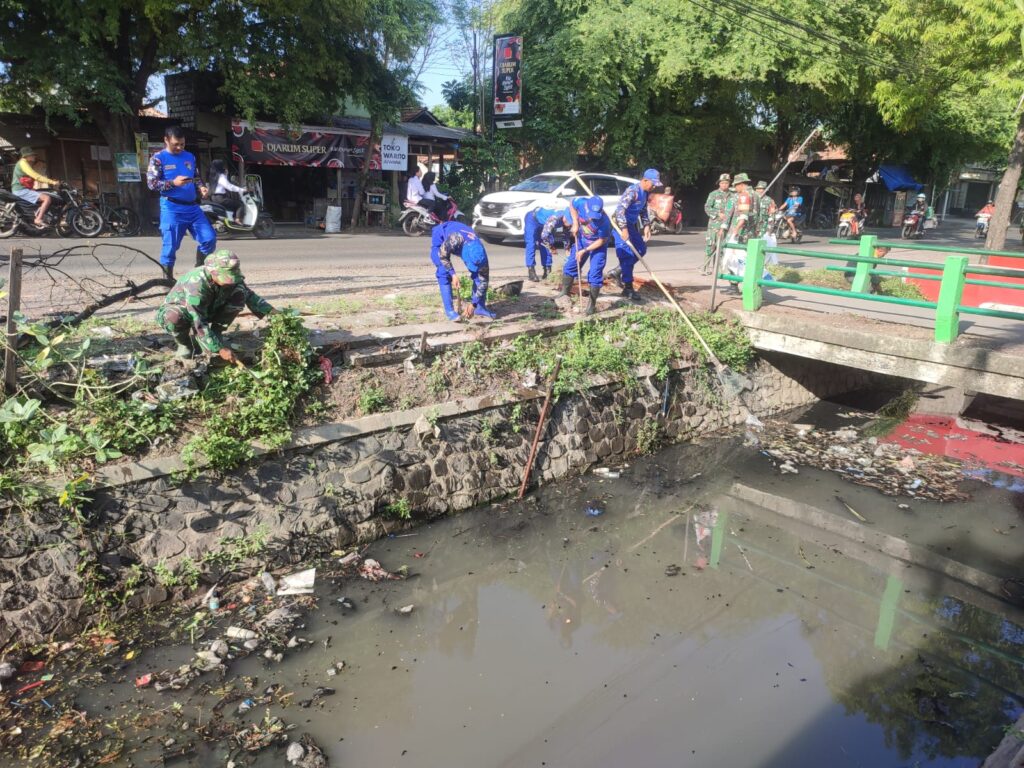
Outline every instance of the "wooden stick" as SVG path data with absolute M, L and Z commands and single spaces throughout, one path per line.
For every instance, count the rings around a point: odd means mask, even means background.
M 530 451 L 527 463 L 525 467 L 522 482 L 516 499 L 522 499 L 525 493 L 541 436 L 546 423 L 554 387 L 561 368 L 563 357 L 558 355 L 555 366 L 548 384 L 540 418 Z
M 19 247 L 11 250 L 8 283 L 8 302 L 6 326 L 6 347 L 4 353 L 4 386 L 6 393 L 13 394 L 17 389 L 17 357 L 16 352 L 18 341 L 17 323 L 14 316 L 20 309 L 23 251 Z

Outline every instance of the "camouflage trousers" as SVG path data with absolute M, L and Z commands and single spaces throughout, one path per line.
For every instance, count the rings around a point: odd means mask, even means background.
M 709 222 L 707 228 L 705 242 L 706 242 L 705 251 L 705 264 L 709 266 L 714 259 L 716 248 L 721 230 L 719 221 Z M 724 238 L 724 234 L 721 236 Z
M 178 344 L 196 346 L 191 338 L 195 331 L 191 317 L 178 306 L 164 304 L 157 310 L 157 322 L 165 331 L 171 335 Z M 244 307 L 244 303 L 238 307 L 231 304 L 223 306 L 212 317 L 207 320 L 207 326 L 211 332 L 219 338 L 235 319 Z

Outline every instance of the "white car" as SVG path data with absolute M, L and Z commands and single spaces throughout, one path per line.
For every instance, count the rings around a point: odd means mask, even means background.
M 567 206 L 573 197 L 586 194 L 570 171 L 538 174 L 504 191 L 485 195 L 473 209 L 473 228 L 486 242 L 496 243 L 508 238 L 522 238 L 524 234 L 524 218 L 526 213 L 539 207 L 558 208 Z M 580 172 L 579 174 L 593 193 L 603 199 L 605 212 L 612 217 L 620 197 L 629 185 L 637 183 L 638 179 L 602 173 Z

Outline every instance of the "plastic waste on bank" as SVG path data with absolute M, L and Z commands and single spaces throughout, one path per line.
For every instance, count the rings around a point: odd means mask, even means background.
M 312 568 L 284 576 L 279 580 L 277 592 L 278 595 L 293 595 L 312 594 L 314 591 L 314 586 L 316 573 L 316 569 Z

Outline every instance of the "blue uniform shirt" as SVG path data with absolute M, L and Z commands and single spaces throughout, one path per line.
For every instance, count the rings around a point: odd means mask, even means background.
M 534 215 L 539 225 L 543 227 L 552 216 L 557 216 L 565 212 L 565 209 L 557 209 L 539 208 L 535 210 Z
M 638 182 L 629 186 L 620 198 L 614 214 L 616 224 L 622 229 L 626 228 L 628 224 L 635 224 L 639 221 L 644 228 L 648 225 L 649 221 L 647 209 L 648 193 L 642 189 Z
M 443 238 L 438 254 L 440 260 L 446 268 L 451 269 L 451 258 L 456 255 L 462 258 L 470 271 L 476 271 L 481 264 L 486 263 L 487 257 L 476 233 L 468 226 L 459 222 L 446 222 L 440 225 Z
M 579 221 L 579 236 L 580 246 L 585 249 L 596 241 L 603 238 L 605 239 L 604 247 L 607 247 L 611 241 L 613 232 L 611 222 L 608 216 L 603 211 L 599 216 L 591 219 L 585 219 L 581 217 Z
M 159 192 L 162 198 L 181 204 L 194 204 L 198 202 L 199 194 L 194 181 L 197 176 L 196 159 L 187 149 L 175 154 L 165 149 L 152 156 L 147 172 L 147 184 L 150 189 Z M 179 187 L 173 186 L 173 180 L 179 176 L 185 176 L 192 180 Z

